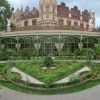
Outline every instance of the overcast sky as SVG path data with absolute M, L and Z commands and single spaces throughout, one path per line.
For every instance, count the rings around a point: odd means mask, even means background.
M 96 22 L 96 26 L 100 26 L 100 0 L 57 0 L 57 4 L 61 4 L 59 3 L 64 2 L 67 4 L 65 5 L 69 7 L 69 9 L 75 6 L 78 6 L 78 9 L 82 11 L 81 12 L 85 9 L 87 9 L 89 11 L 92 9 L 90 8 L 94 8 L 95 12 Z M 8 0 L 11 5 L 16 9 L 17 7 L 20 8 L 21 8 L 21 5 L 23 5 L 24 10 L 27 5 L 31 8 L 30 9 L 31 11 L 33 7 L 37 7 L 35 8 L 39 9 L 39 0 Z

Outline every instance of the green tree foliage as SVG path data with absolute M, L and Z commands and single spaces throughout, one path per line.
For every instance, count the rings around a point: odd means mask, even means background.
M 0 10 L 3 6 L 5 8 L 1 10 L 0 13 L 0 28 L 2 29 L 6 28 L 7 24 L 7 22 L 6 18 L 9 18 L 7 19 L 11 18 L 12 12 L 13 9 L 14 11 L 13 7 L 12 9 L 8 1 L 6 0 L 0 0 Z
M 11 22 L 10 28 L 11 27 L 12 28 L 16 28 L 16 25 Z

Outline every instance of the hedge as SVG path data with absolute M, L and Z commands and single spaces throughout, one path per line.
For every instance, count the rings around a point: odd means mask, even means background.
M 8 80 L 13 84 L 18 86 L 19 87 L 27 89 L 34 90 L 40 92 L 47 92 L 56 91 L 54 92 L 59 91 L 61 91 L 72 88 L 77 86 L 82 85 L 88 82 L 89 80 L 90 82 L 92 78 L 95 77 L 96 73 L 97 75 L 97 72 L 91 77 L 88 79 L 78 83 L 72 85 L 60 87 L 54 88 L 48 88 L 34 87 L 27 86 L 20 84 L 19 84 L 15 82 L 10 79 L 8 79 L 6 75 L 7 71 L 7 70 L 6 68 L 3 72 L 4 77 Z M 60 84 L 59 83 L 59 85 L 60 85 Z

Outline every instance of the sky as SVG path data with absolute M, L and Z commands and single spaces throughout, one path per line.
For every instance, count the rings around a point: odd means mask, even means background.
M 61 2 L 65 2 L 66 6 L 70 8 L 69 9 L 73 8 L 74 6 L 78 6 L 78 8 L 81 12 L 85 10 L 83 9 L 87 9 L 89 12 L 93 7 L 95 11 L 96 25 L 96 27 L 99 27 L 100 25 L 100 12 L 99 14 L 100 10 L 99 12 L 100 8 L 100 0 L 57 0 L 57 2 L 58 6 Z M 24 10 L 28 4 L 29 8 L 30 6 L 30 10 L 34 9 L 32 8 L 34 7 L 38 9 L 39 9 L 39 0 L 8 0 L 12 7 L 13 6 L 15 9 L 16 11 L 16 8 L 21 8 L 21 5 L 23 5 Z

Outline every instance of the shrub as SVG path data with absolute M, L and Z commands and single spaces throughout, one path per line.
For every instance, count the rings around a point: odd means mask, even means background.
M 69 78 L 69 82 L 72 83 L 76 83 L 80 80 L 79 79 L 77 74 L 72 74 Z
M 28 56 L 29 54 L 30 56 L 30 51 L 27 49 L 25 48 L 19 51 L 19 52 L 23 58 L 27 58 Z
M 11 22 L 10 27 L 12 28 L 16 28 L 16 25 Z
M 12 79 L 11 77 L 12 80 L 17 82 L 18 81 L 20 77 L 19 78 L 19 74 L 12 74 Z
M 2 56 L 3 61 L 4 60 L 8 60 L 9 58 L 9 56 L 7 52 L 5 51 L 3 51 Z
M 25 85 L 29 86 L 31 84 L 29 79 L 28 78 L 27 76 L 26 78 Z
M 48 57 L 45 57 L 43 64 L 48 68 L 50 68 L 52 64 L 53 65 L 54 64 L 53 60 L 50 56 L 46 56 Z

